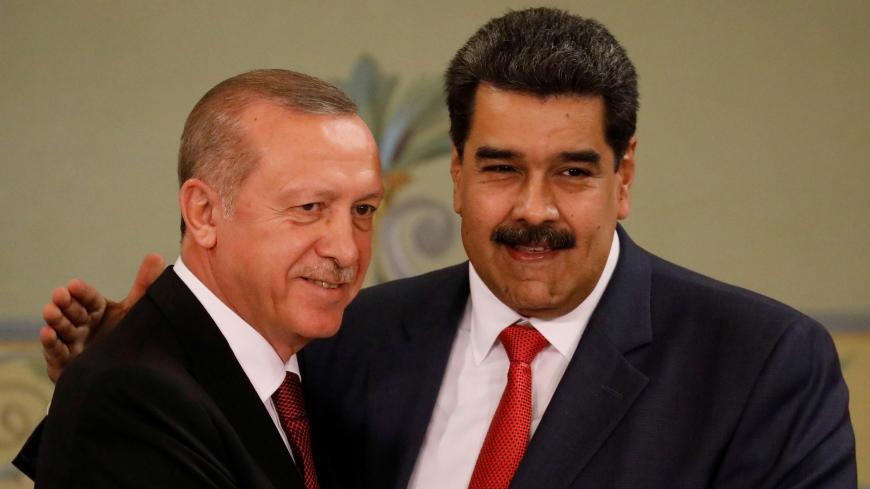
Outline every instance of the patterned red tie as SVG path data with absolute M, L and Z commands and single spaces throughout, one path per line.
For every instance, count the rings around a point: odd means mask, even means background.
M 529 439 L 532 415 L 532 373 L 530 365 L 536 356 L 549 342 L 533 327 L 514 324 L 503 330 L 499 337 L 510 360 L 507 384 L 493 418 L 482 447 L 473 472 L 469 489 L 506 489 L 510 483 L 526 449 Z
M 311 448 L 309 423 L 306 414 L 299 375 L 287 371 L 284 381 L 272 397 L 275 406 L 282 426 L 286 434 L 296 465 L 300 470 L 303 477 L 306 489 L 319 489 Z

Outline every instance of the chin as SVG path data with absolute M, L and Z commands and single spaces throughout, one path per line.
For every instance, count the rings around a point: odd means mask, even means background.
M 326 313 L 321 313 L 316 315 L 312 315 L 312 320 L 306 321 L 304 326 L 297 333 L 306 338 L 312 339 L 321 338 L 327 338 L 336 334 L 340 328 L 342 318 L 342 314 Z M 315 317 L 318 319 L 313 319 Z
M 554 296 L 554 292 L 546 284 L 541 281 L 529 281 L 522 282 L 514 288 L 514 292 L 512 296 L 514 303 L 523 308 L 530 309 L 548 308 L 553 306 L 556 301 Z
M 548 294 L 532 294 L 521 296 L 514 296 L 511 304 L 507 304 L 517 312 L 524 316 L 531 317 L 536 317 L 542 319 L 550 319 L 556 316 L 555 312 L 561 310 L 564 302 L 559 300 Z

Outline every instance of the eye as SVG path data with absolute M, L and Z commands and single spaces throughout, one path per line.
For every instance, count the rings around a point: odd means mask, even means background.
M 359 204 L 354 206 L 353 211 L 357 216 L 363 217 L 367 217 L 372 216 L 377 209 L 375 206 L 368 204 Z
M 319 203 L 307 203 L 302 205 L 298 206 L 299 209 L 303 211 L 310 212 L 315 212 L 321 210 L 323 204 Z
M 482 168 L 482 172 L 506 173 L 516 171 L 515 167 L 505 164 L 497 164 L 493 165 L 489 165 Z
M 559 174 L 571 177 L 581 177 L 590 176 L 591 172 L 584 168 L 575 167 L 571 167 L 564 170 Z
M 280 210 L 276 209 L 276 211 L 290 220 L 299 223 L 310 223 L 318 221 L 322 216 L 326 209 L 326 204 L 322 202 L 310 202 L 304 204 L 288 207 Z

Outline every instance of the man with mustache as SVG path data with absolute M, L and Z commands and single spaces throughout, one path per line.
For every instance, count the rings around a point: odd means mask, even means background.
M 182 239 L 180 258 L 160 275 L 112 333 L 68 368 L 59 380 L 45 424 L 35 481 L 40 488 L 158 487 L 193 488 L 319 488 L 302 394 L 296 353 L 312 339 L 335 334 L 345 308 L 359 290 L 370 258 L 372 215 L 382 196 L 377 148 L 369 129 L 356 114 L 356 106 L 342 91 L 319 79 L 285 70 L 258 70 L 235 76 L 213 87 L 196 105 L 184 125 L 178 163 Z
M 337 474 L 338 487 L 401 488 L 712 488 L 856 487 L 854 440 L 848 413 L 848 396 L 831 339 L 817 322 L 775 301 L 701 276 L 657 258 L 635 245 L 617 222 L 628 216 L 635 165 L 637 94 L 636 73 L 623 48 L 601 24 L 550 8 L 511 12 L 486 24 L 457 52 L 447 71 L 447 103 L 450 110 L 455 211 L 462 216 L 462 239 L 470 262 L 367 289 L 349 306 L 337 336 L 310 344 L 300 356 L 319 469 Z M 117 310 L 89 287 L 77 283 L 73 301 L 61 300 L 44 333 L 50 364 L 60 369 L 85 332 L 74 328 L 83 303 L 98 315 Z M 77 321 L 86 328 L 103 326 L 98 318 Z

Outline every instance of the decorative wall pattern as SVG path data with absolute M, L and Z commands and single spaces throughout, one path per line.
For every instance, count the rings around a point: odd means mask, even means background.
M 33 428 L 45 414 L 52 392 L 52 385 L 47 378 L 40 348 L 37 341 L 1 341 L 6 335 L 0 322 L 0 489 L 7 489 L 33 487 L 32 482 L 9 463 L 20 448 Z M 34 327 L 31 338 L 37 335 Z
M 379 223 L 376 251 L 372 266 L 376 279 L 390 280 L 412 276 L 433 268 L 431 264 L 453 249 L 459 238 L 458 226 L 452 209 L 448 204 L 423 196 L 413 196 L 394 205 Z
M 416 193 L 407 198 L 396 198 L 408 189 L 415 177 L 414 168 L 434 160 L 448 160 L 451 148 L 447 130 L 447 117 L 440 77 L 425 74 L 399 91 L 399 76 L 385 73 L 373 57 L 364 54 L 355 64 L 348 79 L 339 83 L 358 104 L 360 116 L 366 121 L 378 143 L 385 188 L 385 198 L 378 212 L 375 251 L 367 282 L 371 284 L 409 276 L 437 267 L 432 265 L 454 248 L 458 240 L 458 223 L 449 202 Z

